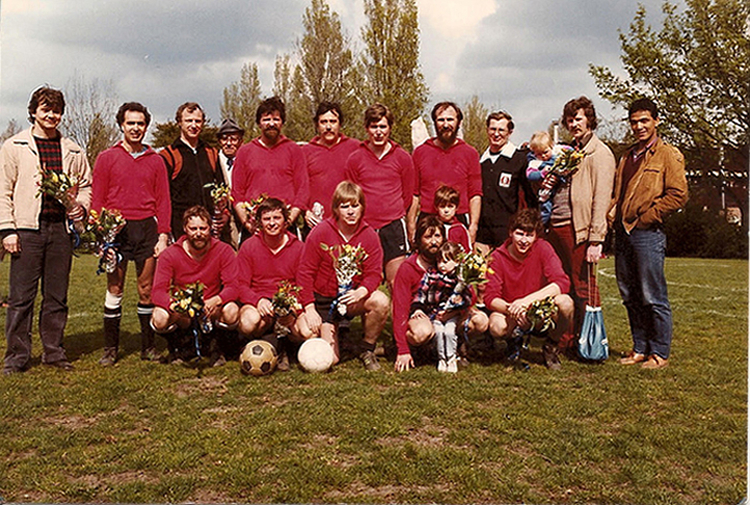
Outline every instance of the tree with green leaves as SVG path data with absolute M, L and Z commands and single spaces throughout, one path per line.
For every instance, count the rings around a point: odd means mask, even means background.
M 486 120 L 490 112 L 488 108 L 480 101 L 478 95 L 473 95 L 463 108 L 463 120 L 461 125 L 464 141 L 473 146 L 480 154 L 484 152 L 489 144 L 487 135 Z
M 362 37 L 365 47 L 360 60 L 362 76 L 358 90 L 361 103 L 366 106 L 378 101 L 390 108 L 396 118 L 390 136 L 406 148 L 410 148 L 410 122 L 422 115 L 429 97 L 429 91 L 419 66 L 419 30 L 416 0 L 364 0 L 366 23 L 362 30 Z
M 346 118 L 351 118 L 359 114 L 362 108 L 354 91 L 357 86 L 355 60 L 350 37 L 342 27 L 339 15 L 331 9 L 325 0 L 312 0 L 302 19 L 304 35 L 295 42 L 294 64 L 290 55 L 282 55 L 276 59 L 274 94 L 282 98 L 287 106 L 286 135 L 299 140 L 305 140 L 315 134 L 312 118 L 319 103 L 323 101 L 339 102 Z
M 717 154 L 722 148 L 744 153 L 744 166 L 747 166 L 747 147 L 750 137 L 750 26 L 748 19 L 750 4 L 745 0 L 686 0 L 686 10 L 679 12 L 676 5 L 667 0 L 662 7 L 664 18 L 661 29 L 656 31 L 646 23 L 646 8 L 639 6 L 628 33 L 620 33 L 621 59 L 628 78 L 618 78 L 608 67 L 591 65 L 590 70 L 602 97 L 615 104 L 626 108 L 635 98 L 647 96 L 659 105 L 662 120 L 660 130 L 664 137 L 682 149 L 688 161 L 698 162 L 695 167 L 715 170 L 718 163 Z
M 150 145 L 155 149 L 163 148 L 173 143 L 180 135 L 180 128 L 176 122 L 174 120 L 161 123 L 154 123 L 151 127 L 151 132 L 152 140 Z M 219 147 L 217 137 L 218 127 L 208 123 L 208 118 L 199 136 L 200 139 L 207 144 L 214 147 Z
M 258 66 L 254 63 L 245 63 L 242 68 L 239 81 L 234 82 L 223 90 L 223 100 L 220 106 L 221 119 L 228 118 L 234 119 L 245 132 L 244 140 L 248 141 L 259 133 L 255 123 L 255 114 L 261 99 L 261 84 L 258 75 Z

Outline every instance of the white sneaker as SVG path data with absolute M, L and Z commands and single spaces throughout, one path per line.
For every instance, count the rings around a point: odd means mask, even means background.
M 438 362 L 437 367 L 437 371 L 440 372 L 446 372 L 448 371 L 447 366 L 448 366 L 446 361 L 442 359 L 441 358 Z
M 458 368 L 457 361 L 456 357 L 454 356 L 447 361 L 447 363 L 445 371 L 449 373 L 456 373 L 458 372 Z

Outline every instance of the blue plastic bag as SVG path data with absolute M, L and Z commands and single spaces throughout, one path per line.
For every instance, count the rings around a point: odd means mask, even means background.
M 601 307 L 593 307 L 587 305 L 585 314 L 578 343 L 578 351 L 580 356 L 584 359 L 596 361 L 602 361 L 607 359 L 609 355 L 609 348 L 603 318 Z

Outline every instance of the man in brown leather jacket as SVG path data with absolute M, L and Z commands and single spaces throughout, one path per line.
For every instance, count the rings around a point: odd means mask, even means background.
M 657 135 L 656 128 L 659 123 L 658 110 L 653 101 L 644 98 L 634 101 L 629 109 L 630 125 L 637 142 L 622 158 L 617 169 L 612 203 L 608 217 L 615 227 L 616 276 L 619 289 L 628 313 L 633 341 L 633 348 L 629 355 L 621 359 L 621 363 L 627 365 L 642 363 L 642 368 L 657 369 L 667 367 L 672 337 L 672 314 L 668 299 L 664 267 L 666 240 L 663 223 L 668 214 L 684 206 L 688 198 L 683 155 L 674 147 L 663 142 Z

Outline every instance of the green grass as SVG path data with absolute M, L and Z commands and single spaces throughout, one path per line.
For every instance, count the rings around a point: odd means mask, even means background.
M 220 369 L 202 370 L 140 362 L 134 282 L 128 282 L 123 323 L 125 354 L 114 368 L 104 369 L 96 364 L 102 350 L 101 317 L 105 279 L 96 275 L 93 257 L 75 259 L 66 346 L 77 370 L 70 374 L 40 366 L 38 335 L 34 333 L 34 366 L 30 371 L 0 379 L 0 501 L 129 502 L 522 503 L 736 504 L 746 495 L 748 262 L 668 258 L 667 273 L 675 321 L 675 335 L 669 368 L 655 372 L 620 366 L 615 359 L 631 346 L 626 317 L 614 284 L 612 260 L 605 260 L 600 273 L 605 318 L 613 357 L 602 366 L 563 361 L 563 371 L 555 374 L 534 363 L 527 373 L 496 364 L 475 365 L 451 377 L 427 367 L 396 375 L 389 363 L 383 372 L 366 374 L 356 361 L 346 362 L 327 375 L 308 375 L 298 370 L 261 378 L 243 377 L 235 361 Z M 7 292 L 7 261 L 0 272 L 0 291 Z

